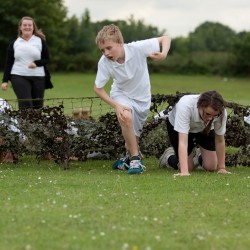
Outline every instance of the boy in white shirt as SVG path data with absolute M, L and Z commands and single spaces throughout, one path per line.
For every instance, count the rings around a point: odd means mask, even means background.
M 98 63 L 98 68 L 94 88 L 95 93 L 109 105 L 114 108 L 120 125 L 125 142 L 125 146 L 128 153 L 127 157 L 116 162 L 113 166 L 114 169 L 124 169 L 126 165 L 130 174 L 142 173 L 143 167 L 139 150 L 138 140 L 147 117 L 151 102 L 151 97 L 150 82 L 147 64 L 147 56 L 156 61 L 161 61 L 165 59 L 169 51 L 171 40 L 168 36 L 165 36 L 124 44 L 123 37 L 118 27 L 112 24 L 103 27 L 99 32 L 96 38 L 96 43 L 103 54 Z M 111 77 L 113 82 L 110 95 L 105 91 L 104 87 Z

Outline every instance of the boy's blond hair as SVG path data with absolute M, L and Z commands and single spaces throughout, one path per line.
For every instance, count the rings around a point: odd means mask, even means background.
M 120 30 L 116 25 L 112 24 L 111 24 L 103 27 L 98 33 L 95 41 L 97 45 L 102 44 L 106 41 L 108 40 L 112 40 L 113 42 L 120 43 L 124 43 L 122 34 Z

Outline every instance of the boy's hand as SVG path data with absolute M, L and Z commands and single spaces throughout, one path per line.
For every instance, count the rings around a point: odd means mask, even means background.
M 160 52 L 156 52 L 152 53 L 150 56 L 149 54 L 149 58 L 150 58 L 154 61 L 161 61 L 165 59 L 166 57 L 166 55 L 164 53 Z
M 116 112 L 118 119 L 122 120 L 120 121 L 124 121 L 124 120 L 126 117 L 126 111 L 127 111 L 131 112 L 130 108 L 126 106 L 121 105 L 117 105 L 116 108 Z

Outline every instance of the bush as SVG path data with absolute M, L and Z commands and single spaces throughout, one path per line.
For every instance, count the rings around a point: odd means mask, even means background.
M 2 124 L 1 122 L 0 138 L 5 142 L 0 145 L 0 150 L 5 152 L 10 151 L 19 156 L 26 154 L 36 155 L 38 160 L 44 159 L 48 156 L 64 166 L 64 168 L 69 168 L 69 162 L 72 156 L 76 157 L 80 160 L 86 160 L 89 153 L 98 152 L 104 155 L 108 153 L 109 157 L 115 159 L 125 153 L 124 140 L 121 133 L 121 129 L 118 123 L 115 113 L 110 113 L 100 116 L 98 120 L 92 119 L 74 120 L 65 116 L 63 110 L 63 105 L 56 107 L 45 107 L 41 109 L 32 109 L 23 111 L 8 111 L 5 116 L 1 115 Z M 228 158 L 231 162 L 227 162 L 227 165 L 249 164 L 250 126 L 242 120 L 244 116 L 249 116 L 250 107 L 240 105 L 233 103 L 227 103 L 227 106 L 231 111 L 228 117 L 227 132 L 225 137 L 226 145 L 239 148 L 241 153 L 241 158 L 232 155 Z M 152 117 L 148 119 L 144 127 L 140 140 L 140 148 L 143 154 L 147 156 L 152 156 L 159 157 L 170 144 L 167 133 L 165 119 L 156 119 Z M 175 104 L 183 94 L 178 92 L 176 95 L 156 95 L 152 96 L 151 112 L 160 112 L 159 107 L 162 108 L 162 105 L 166 104 L 166 108 Z M 17 119 L 19 123 L 22 133 L 26 135 L 29 141 L 25 148 L 19 139 L 19 134 L 7 129 L 13 119 Z

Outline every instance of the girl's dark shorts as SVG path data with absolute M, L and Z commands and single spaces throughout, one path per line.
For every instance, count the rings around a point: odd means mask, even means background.
M 203 134 L 202 132 L 194 133 L 189 133 L 188 136 L 188 154 L 189 156 L 192 152 L 194 148 L 194 147 L 198 145 L 207 150 L 211 151 L 215 151 L 215 134 L 214 130 L 210 130 L 209 134 L 207 135 Z M 178 146 L 179 142 L 178 137 L 178 132 L 174 130 L 174 128 L 171 124 L 168 119 L 166 120 L 168 133 L 170 141 L 174 149 L 177 156 L 178 158 Z

